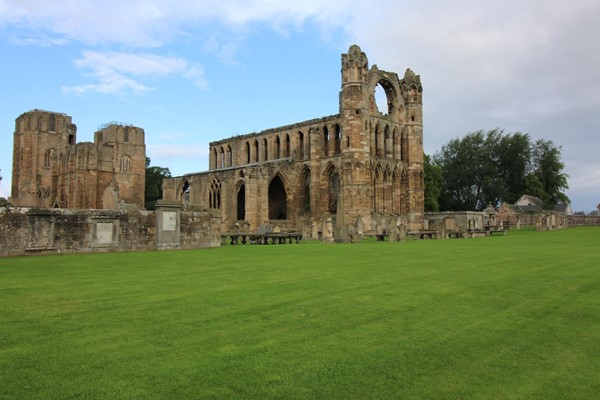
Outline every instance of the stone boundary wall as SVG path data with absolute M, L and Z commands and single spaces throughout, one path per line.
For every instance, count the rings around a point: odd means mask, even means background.
M 600 216 L 592 215 L 568 215 L 568 226 L 600 226 Z
M 158 224 L 158 216 L 162 215 L 160 210 L 155 211 L 137 210 L 46 209 L 24 208 L 0 208 L 0 256 L 13 256 L 33 254 L 82 253 L 96 252 L 143 251 L 162 249 L 190 249 L 220 246 L 220 215 L 207 212 L 173 210 L 172 214 L 173 224 Z M 176 232 L 176 236 L 170 236 L 167 244 L 161 243 L 164 228 Z

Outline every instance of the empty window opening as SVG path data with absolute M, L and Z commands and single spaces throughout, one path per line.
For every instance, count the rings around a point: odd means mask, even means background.
M 323 138 L 323 156 L 325 156 L 325 157 L 329 155 L 329 132 L 327 127 L 324 127 Z
M 263 157 L 264 161 L 267 161 L 269 159 L 268 154 L 268 142 L 266 138 L 264 139 L 263 140 L 263 141 L 264 159 Z
M 341 133 L 339 125 L 336 124 L 334 127 L 335 141 L 335 145 L 334 154 L 336 155 L 340 154 L 341 150 Z
M 298 156 L 300 160 L 304 160 L 304 134 L 301 132 L 299 132 L 298 137 L 299 135 L 298 152 Z
M 51 132 L 55 132 L 56 128 L 56 118 L 54 114 L 52 114 L 49 116 L 48 125 L 48 130 Z
M 340 181 L 338 172 L 334 169 L 332 169 L 329 174 L 328 181 L 328 195 L 329 199 L 328 204 L 328 211 L 333 214 L 337 214 L 337 199 L 339 194 L 340 188 Z
M 182 201 L 185 203 L 189 203 L 190 199 L 190 191 L 191 187 L 188 181 L 186 180 L 183 185 L 182 190 Z
M 276 159 L 280 159 L 281 157 L 281 145 L 279 136 L 277 136 L 276 139 L 275 143 L 276 147 Z
M 237 220 L 245 220 L 245 186 L 246 185 L 242 184 L 239 189 L 237 195 Z
M 283 220 L 287 219 L 287 203 L 286 205 L 287 197 L 285 187 L 280 177 L 279 176 L 275 176 L 269 185 L 268 193 L 269 201 L 269 220 Z
M 250 145 L 247 141 L 245 146 L 246 148 L 246 163 L 248 163 L 248 165 L 251 161 L 251 158 Z
M 311 209 L 311 196 L 310 192 L 311 180 L 311 173 L 309 169 L 307 169 L 304 174 L 302 183 L 301 202 L 301 209 L 308 213 Z

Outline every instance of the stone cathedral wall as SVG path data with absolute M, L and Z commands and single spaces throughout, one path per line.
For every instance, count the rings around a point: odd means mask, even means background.
M 99 210 L 16 208 L 0 208 L 0 256 L 14 256 L 34 254 L 85 253 L 95 252 L 142 251 L 172 249 L 191 249 L 221 246 L 220 215 L 214 212 L 182 211 L 178 208 L 159 208 L 155 211 L 133 210 Z

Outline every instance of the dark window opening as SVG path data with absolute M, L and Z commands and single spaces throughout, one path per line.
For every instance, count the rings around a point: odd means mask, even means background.
M 56 118 L 54 114 L 51 114 L 49 117 L 48 126 L 48 130 L 51 132 L 55 132 L 56 128 Z
M 298 156 L 300 160 L 304 160 L 304 134 L 301 132 L 299 132 L 299 137 L 298 152 Z
M 246 143 L 246 163 L 250 164 L 249 163 L 251 162 L 251 158 L 250 145 L 247 141 Z
M 268 192 L 269 202 L 269 220 L 283 220 L 287 219 L 287 203 L 286 205 L 287 198 L 286 191 L 283 182 L 279 176 L 275 176 L 272 180 L 269 186 Z
M 279 136 L 277 136 L 276 139 L 276 159 L 280 159 L 281 157 L 281 145 Z
M 328 211 L 333 214 L 337 214 L 337 199 L 339 194 L 340 188 L 340 182 L 339 175 L 335 169 L 332 169 L 329 175 L 328 180 L 329 185 L 328 190 L 329 199 L 328 204 Z
M 341 134 L 340 130 L 339 125 L 336 124 L 334 128 L 335 132 L 335 153 L 336 155 L 340 154 L 341 150 Z
M 285 151 L 285 155 L 286 157 L 290 157 L 290 139 L 289 135 L 286 135 Z
M 182 190 L 182 199 L 184 203 L 188 203 L 190 199 L 190 187 L 191 189 L 189 182 L 186 180 L 183 185 Z
M 239 189 L 237 195 L 237 220 L 245 220 L 245 185 L 242 184 Z
M 311 172 L 307 169 L 304 175 L 303 181 L 302 192 L 301 201 L 302 199 L 301 209 L 307 212 L 311 211 L 311 196 L 310 192 L 311 176 Z
M 125 127 L 124 132 L 124 142 L 127 143 L 129 142 L 129 127 Z

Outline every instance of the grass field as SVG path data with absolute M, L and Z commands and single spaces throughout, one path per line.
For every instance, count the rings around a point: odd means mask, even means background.
M 329 245 L 306 242 L 299 245 L 237 246 L 191 251 L 67 255 L 0 259 L 0 399 L 562 399 L 597 399 L 600 395 L 600 228 L 575 228 L 554 232 L 512 231 L 509 236 L 482 239 Z

